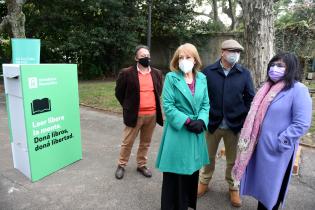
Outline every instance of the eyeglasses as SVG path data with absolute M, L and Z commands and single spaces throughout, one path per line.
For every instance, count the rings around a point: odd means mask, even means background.
M 281 63 L 271 63 L 270 66 L 271 67 L 275 66 L 280 67 L 284 67 L 285 69 L 285 64 Z

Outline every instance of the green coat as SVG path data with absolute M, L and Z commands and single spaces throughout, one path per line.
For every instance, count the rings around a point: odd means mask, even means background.
M 207 87 L 207 82 L 206 78 L 202 73 L 198 72 L 196 76 L 195 91 L 195 95 L 192 96 L 191 92 L 183 77 L 183 73 L 179 72 L 169 72 L 166 76 L 162 93 L 163 107 L 164 113 L 166 118 L 162 138 L 161 143 L 156 162 L 156 167 L 162 172 L 167 172 L 190 175 L 201 168 L 204 165 L 209 163 L 207 147 L 204 132 L 200 134 L 196 134 L 188 131 L 184 124 L 188 117 L 192 119 L 200 119 L 204 121 L 205 125 L 208 125 L 209 113 L 210 108 Z

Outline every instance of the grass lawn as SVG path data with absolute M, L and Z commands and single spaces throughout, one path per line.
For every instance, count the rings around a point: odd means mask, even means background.
M 114 93 L 115 85 L 115 81 L 89 81 L 87 82 L 79 82 L 79 91 L 80 103 L 84 105 L 92 106 L 98 108 L 108 111 L 121 113 L 122 109 L 119 103 L 116 99 Z
M 312 124 L 310 129 L 309 132 L 312 132 L 310 133 L 315 134 L 315 110 L 313 110 Z M 309 82 L 305 84 L 308 85 L 306 86 L 313 90 L 315 90 L 315 82 Z M 314 96 L 313 97 L 313 103 L 315 103 Z
M 313 109 L 312 123 L 312 124 L 309 131 L 310 132 L 313 134 L 315 134 L 315 112 Z M 315 101 L 312 102 L 315 103 Z
M 315 83 L 311 83 L 313 84 L 308 85 L 309 88 L 315 89 Z
M 315 82 L 306 82 L 305 85 L 310 88 L 313 89 L 315 89 Z

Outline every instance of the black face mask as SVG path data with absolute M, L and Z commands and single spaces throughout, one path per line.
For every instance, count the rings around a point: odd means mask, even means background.
M 138 62 L 144 67 L 148 67 L 150 64 L 150 58 L 146 57 L 142 58 L 140 58 Z

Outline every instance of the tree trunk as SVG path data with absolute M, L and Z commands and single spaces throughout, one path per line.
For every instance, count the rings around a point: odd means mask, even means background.
M 237 17 L 235 12 L 235 28 L 239 27 L 244 21 L 243 13 L 242 0 L 236 0 L 236 4 L 239 4 L 242 9 L 241 8 L 240 13 Z M 235 10 L 236 12 L 236 9 Z
M 219 21 L 218 15 L 218 11 L 217 0 L 212 0 L 213 15 L 214 21 L 217 22 Z
M 24 38 L 25 36 L 25 16 L 23 12 L 22 11 L 22 7 L 25 2 L 25 0 L 7 0 L 5 1 L 7 6 L 8 12 L 7 16 L 4 17 L 0 25 L 0 33 L 2 33 L 7 32 L 11 37 L 20 38 Z
M 232 0 L 228 0 L 229 4 L 229 8 L 230 12 L 231 23 L 230 30 L 235 30 L 236 26 L 235 13 L 236 8 L 235 10 L 236 5 L 235 3 L 233 4 Z
M 265 81 L 267 69 L 267 65 L 269 61 L 274 54 L 274 20 L 273 9 L 272 9 L 274 2 L 273 0 L 269 1 L 255 0 L 242 0 L 242 4 L 245 30 L 244 31 L 245 64 L 252 72 L 253 79 L 256 87 L 260 86 L 263 81 Z
M 231 23 L 230 30 L 235 30 L 236 24 L 235 15 L 236 7 L 235 9 L 236 5 L 236 2 L 232 1 L 233 0 L 228 0 L 228 8 L 225 3 L 227 2 L 225 1 L 223 1 L 222 10 L 225 14 L 227 14 L 230 19 L 231 19 Z

